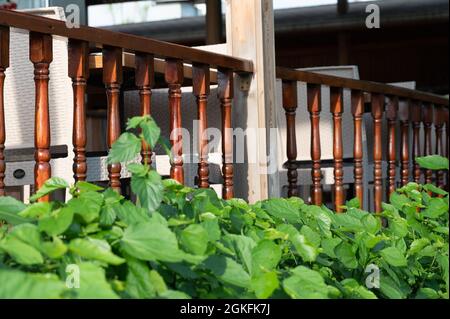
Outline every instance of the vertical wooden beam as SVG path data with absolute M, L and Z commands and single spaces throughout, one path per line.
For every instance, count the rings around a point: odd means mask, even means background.
M 380 213 L 382 209 L 381 205 L 383 197 L 382 184 L 382 118 L 384 110 L 384 96 L 381 94 L 372 94 L 372 116 L 374 124 L 374 129 L 373 133 L 374 139 L 374 147 L 373 151 L 374 163 L 374 207 L 376 213 Z
M 354 126 L 354 144 L 353 148 L 354 164 L 354 185 L 355 189 L 354 196 L 359 199 L 360 205 L 362 209 L 363 207 L 364 192 L 363 185 L 363 166 L 362 162 L 363 158 L 362 127 L 362 118 L 364 111 L 364 96 L 362 91 L 352 90 L 351 93 L 351 103 Z
M 221 43 L 222 35 L 222 7 L 221 0 L 207 0 L 206 3 L 206 44 L 209 45 Z
M 139 53 L 139 52 L 135 54 L 135 84 L 139 91 L 141 111 L 142 116 L 151 115 L 151 101 L 152 91 L 151 91 L 154 81 L 154 59 L 153 55 L 144 53 Z M 143 140 L 141 148 L 141 160 L 142 164 L 151 165 L 152 161 L 151 162 L 152 151 L 149 145 Z
M 87 134 L 86 125 L 86 111 L 85 100 L 87 80 L 89 76 L 89 42 L 70 39 L 68 47 L 69 52 L 68 55 L 68 76 L 72 79 L 73 93 L 73 128 L 72 137 L 74 150 L 73 169 L 74 177 L 75 181 L 85 181 L 87 174 L 86 151 Z
M 410 106 L 410 101 L 400 100 L 399 103 L 399 110 L 398 114 L 400 123 L 401 141 L 401 184 L 402 186 L 406 185 L 409 181 L 409 120 L 412 109 Z
M 336 87 L 330 87 L 330 110 L 333 116 L 333 146 L 334 168 L 334 204 L 336 212 L 343 212 L 341 207 L 344 203 L 345 199 L 343 183 L 343 147 L 342 124 L 342 115 L 344 111 L 343 104 L 343 89 Z
M 225 199 L 229 199 L 234 197 L 233 168 L 233 135 L 231 121 L 232 101 L 234 92 L 233 89 L 233 71 L 226 69 L 219 69 L 218 76 L 218 98 L 219 96 L 222 112 L 222 148 L 223 164 L 222 168 L 223 176 L 223 192 L 222 197 Z
M 435 114 L 434 121 L 436 141 L 435 150 L 436 155 L 445 156 L 443 134 L 445 117 L 444 110 L 443 106 L 439 105 L 436 105 L 435 110 Z M 440 170 L 436 172 L 436 182 L 438 187 L 444 188 L 445 184 L 444 177 L 444 171 Z
M 391 96 L 388 103 L 386 107 L 386 117 L 388 121 L 388 199 L 390 194 L 394 192 L 396 188 L 396 164 L 397 160 L 396 151 L 396 126 L 398 111 L 398 97 Z
M 49 109 L 48 96 L 49 66 L 53 59 L 52 46 L 52 35 L 30 32 L 29 42 L 30 50 L 30 60 L 34 65 L 35 97 L 35 167 L 34 171 L 35 179 L 35 189 L 39 190 L 42 186 L 51 176 L 50 157 L 51 159 L 50 148 L 50 128 Z M 38 201 L 48 201 L 50 196 L 44 196 Z
M 0 26 L 0 196 L 5 196 L 5 186 L 4 182 L 6 166 L 5 158 L 4 153 L 6 137 L 5 123 L 4 102 L 4 90 L 5 72 L 9 65 L 9 44 L 10 32 L 9 27 Z
M 297 82 L 293 81 L 283 81 L 282 86 L 283 107 L 285 111 L 286 119 L 287 150 L 287 156 L 288 160 L 287 164 L 288 190 L 288 197 L 298 196 L 298 189 L 297 182 L 298 176 L 296 160 L 297 156 L 296 124 L 295 122 L 296 114 L 296 110 L 298 106 L 297 91 Z
M 322 205 L 322 190 L 321 181 L 322 177 L 321 170 L 321 156 L 320 133 L 320 123 L 321 101 L 321 85 L 307 84 L 307 90 L 308 112 L 310 113 L 311 133 L 311 148 L 312 170 L 311 172 L 312 180 L 311 199 L 313 204 L 318 206 Z
M 269 145 L 270 137 L 270 128 L 277 128 L 276 116 L 279 105 L 276 104 L 275 93 L 275 46 L 273 5 L 272 0 L 226 0 L 227 5 L 226 18 L 228 55 L 249 59 L 253 61 L 255 72 L 251 77 L 245 76 L 239 77 L 236 82 L 235 104 L 233 118 L 234 126 L 245 130 L 249 129 L 256 130 L 256 140 L 251 141 L 246 137 L 245 157 L 253 156 L 263 161 L 259 163 L 244 163 L 235 165 L 235 174 L 241 176 L 245 176 L 248 182 L 235 185 L 236 197 L 247 199 L 252 203 L 268 197 L 280 197 L 280 188 L 279 170 L 269 171 L 272 167 L 279 167 L 277 151 L 277 145 Z M 245 84 L 248 90 L 241 90 L 241 84 Z M 266 160 L 270 150 L 271 154 L 270 163 Z
M 433 105 L 429 103 L 424 103 L 423 108 L 423 112 L 424 134 L 424 156 L 433 155 L 432 144 L 432 130 L 433 118 L 434 114 Z M 430 184 L 433 182 L 433 171 L 426 169 L 425 172 L 425 183 Z
M 198 188 L 209 188 L 209 176 L 208 153 L 208 137 L 205 130 L 208 128 L 207 119 L 207 110 L 208 96 L 210 92 L 210 70 L 208 65 L 199 65 L 195 64 L 193 67 L 193 92 L 196 98 L 198 111 L 199 130 L 198 133 L 199 154 L 198 175 Z
M 166 59 L 165 79 L 169 87 L 169 104 L 170 126 L 170 139 L 172 147 L 172 158 L 170 176 L 182 184 L 184 183 L 183 156 L 182 150 L 181 111 L 181 102 L 182 94 L 181 87 L 184 79 L 183 68 L 183 64 L 182 60 Z
M 106 87 L 107 103 L 107 146 L 110 149 L 115 141 L 119 138 L 121 132 L 119 107 L 120 99 L 120 88 L 122 81 L 123 72 L 122 71 L 122 48 L 105 46 L 103 49 L 103 81 Z M 109 184 L 112 189 L 120 193 L 121 189 L 120 175 L 121 169 L 121 163 L 110 163 L 108 167 Z
M 422 108 L 418 101 L 414 100 L 411 100 L 409 105 L 410 111 L 410 121 L 412 122 L 413 138 L 412 150 L 413 162 L 413 178 L 415 183 L 420 183 L 421 175 L 421 169 L 419 165 L 416 160 L 416 158 L 422 156 L 421 149 L 420 136 L 420 132 L 422 117 Z

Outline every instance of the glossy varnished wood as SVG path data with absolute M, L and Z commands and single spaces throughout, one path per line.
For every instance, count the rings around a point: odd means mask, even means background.
M 396 143 L 396 126 L 398 111 L 398 97 L 393 97 L 391 96 L 386 106 L 386 116 L 388 123 L 388 139 L 387 143 L 388 155 L 388 196 L 395 191 L 396 187 L 396 164 L 397 160 Z
M 184 79 L 183 72 L 183 64 L 181 60 L 168 59 L 166 62 L 165 79 L 169 87 L 169 107 L 170 129 L 170 139 L 172 147 L 172 156 L 170 176 L 174 179 L 183 184 L 184 182 L 183 157 L 182 149 L 181 112 L 181 100 L 182 94 L 181 87 Z
M 106 87 L 107 103 L 107 145 L 109 149 L 111 148 L 113 143 L 118 139 L 121 133 L 120 124 L 120 114 L 119 110 L 120 96 L 120 88 L 122 81 L 122 49 L 115 47 L 103 47 L 103 81 Z M 121 163 L 110 163 L 108 167 L 109 184 L 115 191 L 120 192 L 121 181 L 120 181 Z
M 4 90 L 5 72 L 9 65 L 9 44 L 10 32 L 8 27 L 0 26 L 0 196 L 5 196 L 5 186 L 4 182 L 6 166 L 4 153 L 6 137 L 5 127 L 4 106 Z
M 435 128 L 435 137 L 436 135 L 435 143 L 436 141 L 435 148 L 435 153 L 441 156 L 445 156 L 443 135 L 445 119 L 444 107 L 438 104 L 435 108 L 434 124 Z M 443 169 L 436 172 L 436 183 L 439 188 L 444 188 L 445 184 L 445 178 Z
M 384 110 L 384 96 L 381 94 L 372 94 L 372 99 L 371 104 L 372 108 L 373 128 L 373 136 L 374 142 L 373 149 L 374 171 L 374 208 L 376 213 L 380 213 L 382 209 L 381 205 L 383 200 L 382 179 L 382 118 Z
M 148 54 L 144 53 L 136 53 L 135 58 L 135 84 L 139 92 L 141 112 L 141 116 L 151 115 L 151 108 L 152 86 L 154 82 L 154 59 L 153 55 Z M 151 165 L 152 150 L 148 144 L 143 140 L 141 150 L 141 162 L 144 164 Z
M 424 135 L 424 156 L 433 155 L 432 138 L 432 128 L 434 116 L 434 109 L 432 104 L 428 103 L 424 103 L 423 108 L 423 113 Z M 432 183 L 433 179 L 433 171 L 426 169 L 425 172 L 425 183 Z
M 208 128 L 207 119 L 207 110 L 208 96 L 210 92 L 210 71 L 208 65 L 201 64 L 193 65 L 193 92 L 196 98 L 198 115 L 198 148 L 199 146 L 198 154 L 199 158 L 198 169 L 197 184 L 199 188 L 208 188 L 209 184 L 208 146 L 208 138 L 206 130 Z
M 322 190 L 321 181 L 322 177 L 321 170 L 321 156 L 320 133 L 320 123 L 321 101 L 321 85 L 307 84 L 307 97 L 308 111 L 310 114 L 311 136 L 311 149 L 312 169 L 311 174 L 312 178 L 311 201 L 313 205 L 322 205 Z
M 85 100 L 87 80 L 89 76 L 89 66 L 88 62 L 89 58 L 89 43 L 76 40 L 69 40 L 68 51 L 68 76 L 72 79 L 73 93 L 73 128 L 72 135 L 74 156 L 73 171 L 75 181 L 85 181 L 87 174 L 86 149 L 87 136 L 86 121 L 86 109 Z
M 223 167 L 222 165 L 223 182 L 222 197 L 225 199 L 229 199 L 234 196 L 233 169 L 233 138 L 231 117 L 232 115 L 232 101 L 234 92 L 233 83 L 233 72 L 229 69 L 219 69 L 218 76 L 218 99 L 219 97 L 222 113 L 222 145 Z
M 413 141 L 412 145 L 413 167 L 413 179 L 415 183 L 420 183 L 421 179 L 421 169 L 419 165 L 415 159 L 418 157 L 422 156 L 420 134 L 422 118 L 422 108 L 420 102 L 415 100 L 410 100 L 410 121 L 412 124 Z
M 343 106 L 343 88 L 331 87 L 330 90 L 330 108 L 333 118 L 333 147 L 334 169 L 334 204 L 336 212 L 342 212 L 341 206 L 344 204 L 345 198 L 343 180 L 343 147 L 342 124 L 342 115 L 344 111 Z
M 363 166 L 362 162 L 363 158 L 362 129 L 362 118 L 364 111 L 364 96 L 362 91 L 356 90 L 351 90 L 351 110 L 353 118 L 354 126 L 354 143 L 353 147 L 354 167 L 354 196 L 359 199 L 361 207 L 363 207 L 364 190 L 363 187 Z
M 50 156 L 50 128 L 49 109 L 48 96 L 49 66 L 53 59 L 52 48 L 52 36 L 33 32 L 30 32 L 29 42 L 30 46 L 30 60 L 34 65 L 35 97 L 35 167 L 34 171 L 35 179 L 35 189 L 37 190 L 51 177 Z M 44 196 L 38 201 L 48 201 L 50 196 Z
M 406 185 L 409 181 L 409 119 L 411 111 L 410 105 L 408 100 L 401 99 L 399 102 L 399 109 L 398 114 L 400 125 L 400 135 L 401 133 L 400 142 L 401 147 L 400 156 L 401 156 L 400 161 L 400 172 L 401 184 L 402 186 Z
M 444 144 L 446 145 L 445 150 L 445 156 L 450 159 L 450 129 L 449 120 L 450 122 L 449 115 L 449 109 L 445 107 L 443 112 L 444 114 L 445 131 L 446 135 Z M 449 170 L 447 170 L 446 173 L 446 190 L 449 191 L 450 189 L 450 177 Z
M 298 188 L 297 184 L 298 176 L 296 159 L 297 155 L 296 126 L 295 122 L 296 116 L 296 110 L 298 106 L 297 87 L 297 82 L 293 81 L 283 81 L 282 86 L 283 107 L 285 111 L 286 121 L 286 129 L 287 143 L 286 147 L 287 153 L 287 160 L 288 195 L 289 197 L 298 196 Z

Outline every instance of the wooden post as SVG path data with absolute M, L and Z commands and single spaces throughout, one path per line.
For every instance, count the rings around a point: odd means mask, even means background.
M 423 111 L 424 135 L 424 156 L 433 155 L 432 144 L 432 135 L 431 137 L 434 112 L 433 105 L 429 103 L 425 103 L 423 106 Z M 426 169 L 425 172 L 425 183 L 430 184 L 432 183 L 433 171 Z
M 207 0 L 206 3 L 206 44 L 208 45 L 217 44 L 221 42 L 222 36 L 222 11 L 221 0 Z
M 86 127 L 86 111 L 85 102 L 86 86 L 89 75 L 89 43 L 87 42 L 69 39 L 68 75 L 72 78 L 73 94 L 73 110 L 74 114 L 73 119 L 73 129 L 72 136 L 75 158 L 74 156 L 73 171 L 75 181 L 85 181 L 87 174 L 86 151 L 87 132 Z
M 380 213 L 382 209 L 381 206 L 383 193 L 382 190 L 382 123 L 381 123 L 384 110 L 384 96 L 380 94 L 372 94 L 372 114 L 374 125 L 374 130 L 373 134 L 374 138 L 374 147 L 373 151 L 374 161 L 374 205 L 376 213 Z
M 334 188 L 334 204 L 336 212 L 342 212 L 341 206 L 343 205 L 345 200 L 343 182 L 343 145 L 342 126 L 343 100 L 343 88 L 331 87 L 330 90 L 331 97 L 330 98 L 330 110 L 333 116 L 333 147 L 334 169 L 334 179 L 335 183 Z
M 184 183 L 183 154 L 182 149 L 181 115 L 181 99 L 182 95 L 181 88 L 184 79 L 183 68 L 183 62 L 180 60 L 166 59 L 165 79 L 169 87 L 169 104 L 170 126 L 170 139 L 172 146 L 172 159 L 170 177 L 182 184 Z
M 282 85 L 283 107 L 285 111 L 286 119 L 287 148 L 288 168 L 288 197 L 298 196 L 298 189 L 297 182 L 298 176 L 296 160 L 297 156 L 296 124 L 295 126 L 296 110 L 298 105 L 297 92 L 297 82 L 293 81 L 283 81 Z
M 121 132 L 120 123 L 119 103 L 120 93 L 120 86 L 122 82 L 122 49 L 115 47 L 103 47 L 103 79 L 106 89 L 108 109 L 107 114 L 107 145 L 109 149 L 111 148 L 113 143 L 119 138 Z M 120 175 L 121 169 L 121 163 L 113 163 L 108 165 L 108 171 L 109 181 L 111 188 L 120 193 L 121 189 Z
M 394 96 L 389 98 L 389 101 L 386 107 L 386 117 L 388 121 L 388 184 L 388 197 L 395 191 L 396 187 L 396 164 L 397 160 L 396 149 L 396 125 L 398 110 L 398 98 Z
M 401 100 L 399 102 L 399 109 L 398 114 L 400 123 L 401 139 L 401 184 L 402 186 L 406 185 L 409 181 L 409 125 L 410 109 L 411 111 L 409 101 Z
M 52 46 L 52 35 L 30 32 L 30 59 L 34 66 L 35 94 L 35 167 L 34 171 L 35 177 L 35 191 L 39 190 L 42 186 L 51 176 L 50 157 L 51 159 L 50 148 L 50 128 L 49 109 L 48 96 L 49 66 L 53 59 Z M 39 198 L 39 201 L 49 201 L 49 195 Z
M 312 163 L 311 175 L 312 179 L 311 200 L 312 204 L 320 206 L 322 205 L 322 192 L 321 179 L 322 179 L 321 166 L 320 122 L 321 102 L 321 89 L 320 85 L 307 84 L 307 97 L 308 111 L 310 114 L 311 136 L 311 150 L 310 148 Z
M 363 185 L 363 163 L 362 165 L 363 157 L 362 128 L 362 118 L 364 111 L 364 96 L 362 91 L 352 90 L 351 93 L 351 103 L 354 126 L 354 144 L 353 148 L 354 164 L 354 185 L 355 189 L 354 196 L 359 199 L 360 205 L 362 209 L 363 207 L 364 192 Z
M 10 32 L 8 27 L 0 26 L 0 196 L 5 196 L 5 186 L 4 182 L 6 166 L 4 154 L 6 135 L 5 129 L 4 104 L 4 89 L 5 71 L 9 64 L 9 42 Z
M 135 58 L 136 71 L 135 72 L 135 83 L 139 91 L 140 100 L 141 108 L 141 115 L 143 116 L 151 114 L 151 99 L 152 93 L 151 89 L 154 82 L 154 59 L 153 55 L 141 53 L 136 53 Z M 151 165 L 152 161 L 151 162 L 152 151 L 147 143 L 142 142 L 141 153 L 141 160 L 142 164 Z
M 410 112 L 409 116 L 412 123 L 413 135 L 412 153 L 413 159 L 413 174 L 414 182 L 420 183 L 421 175 L 421 169 L 419 165 L 416 161 L 416 158 L 421 156 L 420 130 L 421 126 L 422 116 L 422 108 L 418 101 L 412 100 L 409 104 Z
M 235 174 L 242 177 L 249 182 L 235 185 L 235 196 L 246 199 L 252 203 L 268 197 L 280 197 L 280 188 L 278 170 L 274 173 L 268 171 L 268 145 L 270 128 L 276 128 L 276 108 L 281 107 L 275 103 L 275 56 L 273 7 L 272 0 L 227 0 L 226 20 L 228 54 L 238 57 L 250 59 L 254 62 L 255 71 L 252 78 L 242 77 L 236 80 L 235 101 L 233 119 L 234 127 L 256 130 L 256 140 L 249 141 L 246 135 L 246 143 L 245 156 L 254 155 L 261 163 L 244 163 L 235 165 Z M 277 158 L 277 145 L 270 145 L 271 153 L 270 163 L 271 167 L 278 167 Z
M 436 155 L 445 156 L 444 149 L 444 144 L 443 135 L 445 116 L 444 111 L 444 107 L 438 104 L 435 109 L 435 115 L 434 120 L 436 141 L 435 150 Z M 436 172 L 436 178 L 437 186 L 443 189 L 445 185 L 444 176 L 444 170 L 440 170 Z
M 210 92 L 210 69 L 208 65 L 196 65 L 193 66 L 193 92 L 197 102 L 199 127 L 198 138 L 199 155 L 198 174 L 198 181 L 197 183 L 199 188 L 209 188 L 209 176 L 208 153 L 207 145 L 208 143 L 208 136 L 206 136 L 206 129 L 208 128 L 207 119 L 207 110 L 208 96 Z

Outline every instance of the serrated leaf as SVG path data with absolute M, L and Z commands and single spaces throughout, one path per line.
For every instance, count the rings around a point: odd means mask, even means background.
M 104 262 L 109 264 L 116 265 L 121 264 L 126 261 L 122 258 L 117 256 L 111 252 L 111 248 L 107 242 L 103 240 L 89 238 L 81 239 L 83 238 L 78 238 L 72 240 L 69 244 L 69 250 L 74 253 L 80 256 L 88 259 L 92 259 Z
M 121 134 L 119 138 L 114 142 L 110 150 L 108 157 L 108 163 L 114 163 L 127 162 L 133 160 L 137 155 L 140 151 L 141 147 L 141 140 L 133 134 L 125 132 Z
M 69 187 L 68 183 L 63 179 L 58 177 L 53 177 L 49 179 L 48 179 L 44 184 L 34 195 L 30 197 L 30 202 L 33 202 L 40 198 L 45 196 L 59 189 L 65 189 Z

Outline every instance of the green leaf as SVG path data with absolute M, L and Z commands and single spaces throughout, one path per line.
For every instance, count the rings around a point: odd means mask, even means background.
M 163 198 L 163 187 L 160 175 L 155 171 L 150 171 L 145 177 L 133 175 L 131 182 L 131 188 L 133 192 L 137 195 L 142 206 L 147 209 L 151 212 L 156 211 L 160 205 Z
M 137 156 L 140 151 L 141 147 L 141 140 L 133 134 L 125 132 L 121 134 L 119 138 L 114 142 L 110 150 L 108 157 L 108 163 L 114 163 L 127 162 L 133 160 Z
M 122 205 L 117 206 L 115 209 L 117 216 L 120 220 L 128 225 L 143 223 L 150 221 L 150 217 L 145 209 L 136 207 L 133 203 L 129 201 L 125 201 Z
M 411 244 L 408 253 L 408 254 L 413 255 L 419 252 L 430 243 L 430 240 L 427 238 L 421 238 L 414 240 Z
M 93 192 L 100 191 L 104 190 L 104 188 L 94 184 L 84 181 L 77 181 L 75 184 L 75 188 L 79 190 L 81 192 Z
M 278 226 L 278 230 L 288 235 L 288 239 L 291 241 L 297 252 L 302 258 L 306 262 L 311 262 L 315 261 L 319 253 L 317 248 L 306 240 L 305 236 L 299 234 L 297 230 L 291 225 L 286 224 Z
M 40 246 L 40 251 L 44 254 L 53 259 L 57 259 L 62 257 L 68 250 L 67 246 L 66 246 L 62 240 L 57 237 L 54 237 L 52 242 L 42 242 Z
M 243 269 L 242 265 L 239 264 L 232 259 L 228 257 L 216 255 L 212 255 L 206 259 L 203 263 L 204 267 L 209 270 L 220 280 L 225 283 L 244 288 L 248 288 L 250 284 L 250 277 L 248 273 Z
M 367 232 L 374 235 L 378 233 L 381 229 L 381 222 L 379 218 L 374 216 L 371 214 L 366 214 L 361 220 L 362 223 L 364 227 Z
M 150 270 L 146 263 L 137 259 L 128 256 L 127 260 L 128 270 L 128 274 L 126 280 L 126 292 L 133 298 L 143 299 L 147 299 L 155 297 L 156 295 L 155 289 L 152 283 L 152 280 Z
M 335 253 L 335 248 L 343 241 L 339 238 L 326 238 L 322 239 L 321 245 L 324 253 L 330 257 L 333 258 L 337 258 L 336 254 Z
M 394 219 L 389 219 L 389 230 L 395 235 L 402 238 L 403 237 L 405 237 L 408 233 L 408 225 L 406 220 L 402 218 L 392 218 Z
M 252 238 L 242 235 L 238 235 L 230 234 L 225 237 L 231 239 L 235 247 L 235 250 L 241 262 L 244 266 L 248 273 L 252 274 L 252 249 L 257 245 Z
M 437 291 L 431 288 L 427 288 L 423 287 L 424 288 L 420 288 L 416 295 L 415 299 L 440 299 L 440 297 Z
M 38 224 L 39 230 L 44 232 L 51 236 L 55 236 L 61 234 L 68 229 L 72 222 L 74 213 L 70 207 L 62 207 L 52 212 L 48 217 L 41 218 Z
M 337 245 L 334 251 L 336 255 L 336 256 L 339 260 L 346 268 L 351 269 L 356 269 L 358 266 L 358 261 L 354 252 L 353 249 L 352 245 L 349 244 L 345 242 L 341 242 L 338 246 Z
M 416 158 L 416 162 L 423 168 L 433 170 L 448 170 L 449 168 L 449 160 L 446 158 L 441 156 L 435 155 L 429 155 L 431 156 L 419 157 Z
M 159 293 L 159 297 L 163 299 L 191 299 L 190 296 L 185 293 L 180 291 L 168 290 L 164 292 L 160 294 Z
M 299 211 L 292 206 L 287 200 L 274 198 L 268 200 L 263 203 L 263 208 L 272 216 L 280 219 L 285 220 L 290 223 L 295 223 L 299 222 Z
M 31 274 L 16 270 L 4 269 L 0 269 L 0 299 L 51 299 L 60 298 L 66 288 L 63 282 L 59 280 L 57 276 L 52 274 Z
M 101 193 L 95 192 L 85 192 L 80 194 L 80 196 L 76 198 L 72 198 L 67 204 L 73 210 L 75 214 L 79 215 L 86 224 L 92 223 L 92 222 L 99 217 L 101 207 L 103 203 L 103 197 Z
M 144 138 L 147 144 L 153 149 L 158 141 L 160 136 L 161 130 L 153 119 L 149 119 L 151 120 L 141 122 L 140 125 L 142 132 Z
M 213 242 L 219 240 L 221 237 L 221 232 L 218 220 L 215 216 L 214 219 L 210 219 L 204 220 L 201 224 L 208 234 L 209 241 Z
M 38 219 L 44 216 L 46 216 L 50 214 L 52 208 L 50 203 L 46 202 L 37 202 L 39 203 L 35 203 L 28 206 L 18 214 L 20 216 L 25 218 Z
M 326 285 L 322 276 L 316 271 L 310 269 L 303 266 L 299 266 L 290 271 L 294 274 L 283 281 L 283 287 L 286 292 L 291 298 L 298 299 L 327 299 L 330 297 L 329 294 L 332 291 L 329 286 Z
M 122 247 L 126 253 L 138 259 L 152 261 L 179 262 L 183 260 L 184 256 L 181 250 L 179 250 L 176 236 L 168 227 L 156 222 L 152 221 L 147 223 L 135 224 L 128 227 L 125 231 L 121 243 Z
M 116 265 L 122 264 L 125 260 L 115 255 L 111 252 L 111 248 L 107 241 L 97 239 L 89 238 L 84 239 L 80 238 L 72 240 L 69 245 L 69 250 L 78 255 L 85 258 L 90 259 L 98 260 L 109 264 Z
M 336 214 L 334 217 L 335 224 L 340 227 L 341 227 L 341 230 L 345 231 L 358 232 L 362 231 L 364 228 L 363 224 L 362 224 L 361 220 L 347 213 L 343 213 L 341 214 Z
M 209 240 L 207 231 L 200 225 L 196 224 L 188 226 L 180 232 L 180 242 L 183 247 L 189 252 L 198 255 L 202 255 L 206 252 L 208 245 Z
M 351 278 L 350 279 L 346 279 L 341 282 L 343 286 L 344 295 L 346 298 L 355 299 L 377 299 L 376 295 L 374 293 L 358 283 L 355 279 Z
M 0 220 L 3 220 L 12 225 L 17 225 L 29 222 L 29 219 L 23 217 L 18 215 L 18 213 L 25 209 L 26 205 L 12 197 L 0 197 Z
M 127 124 L 126 130 L 128 130 L 138 128 L 141 123 L 149 119 L 149 118 L 148 114 L 147 116 L 136 116 L 128 119 Z
M 17 239 L 31 246 L 37 250 L 40 250 L 41 246 L 41 235 L 37 226 L 33 224 L 22 224 L 14 227 L 10 233 L 9 236 Z
M 134 175 L 142 177 L 144 177 L 149 173 L 150 169 L 150 167 L 148 166 L 136 163 L 131 163 L 127 165 L 127 170 Z
M 268 271 L 276 268 L 281 259 L 282 254 L 281 249 L 277 244 L 270 240 L 261 240 L 253 249 L 251 253 L 252 267 L 252 274 L 259 274 L 265 271 Z
M 431 198 L 426 208 L 421 213 L 423 216 L 428 217 L 434 219 L 446 213 L 448 213 L 448 204 L 441 198 Z
M 21 241 L 14 237 L 8 237 L 0 241 L 0 249 L 5 251 L 18 263 L 24 265 L 29 265 L 42 264 L 44 261 L 42 256 L 40 252 L 35 248 Z
M 429 192 L 435 193 L 436 194 L 445 196 L 448 195 L 448 191 L 447 193 L 445 190 L 438 187 L 432 184 L 425 184 L 427 185 L 423 185 L 423 189 Z
M 381 274 L 380 279 L 380 290 L 382 294 L 386 297 L 390 299 L 405 299 L 406 297 L 405 293 L 404 293 L 391 277 Z
M 45 196 L 59 189 L 65 189 L 69 187 L 68 183 L 63 179 L 58 177 L 53 177 L 49 179 L 48 179 L 44 184 L 34 195 L 30 197 L 30 202 L 33 202 L 40 198 Z
M 78 299 L 117 299 L 118 297 L 111 287 L 111 285 L 106 281 L 104 269 L 95 264 L 86 262 L 79 264 L 80 283 L 80 287 L 75 289 L 76 294 Z
M 116 208 L 120 206 L 121 205 L 106 205 L 101 208 L 101 210 L 99 220 L 100 225 L 106 227 L 112 226 L 114 222 L 116 219 Z
M 252 277 L 250 286 L 251 290 L 255 292 L 256 297 L 259 299 L 264 299 L 268 298 L 272 295 L 275 290 L 279 288 L 279 282 L 276 271 L 272 271 L 270 272 L 262 273 L 256 277 Z
M 390 202 L 396 209 L 401 210 L 402 210 L 404 205 L 408 205 L 411 201 L 408 199 L 406 195 L 397 193 L 398 192 L 393 192 L 390 196 Z
M 387 247 L 379 252 L 379 253 L 387 263 L 395 267 L 406 267 L 407 265 L 407 261 L 405 257 L 401 251 L 398 248 L 394 247 Z

